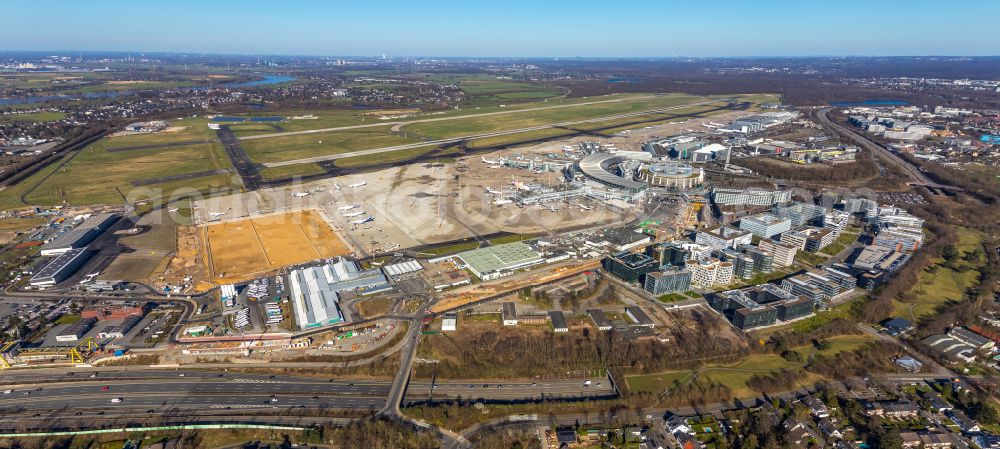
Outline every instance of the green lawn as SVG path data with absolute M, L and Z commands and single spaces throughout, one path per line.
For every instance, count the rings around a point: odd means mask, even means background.
M 976 269 L 982 262 L 981 260 L 974 263 L 967 262 L 959 258 L 956 262 L 956 268 L 963 267 L 964 270 L 947 268 L 940 259 L 934 261 L 934 265 L 920 274 L 918 282 L 907 294 L 914 300 L 905 302 L 897 300 L 893 302 L 894 310 L 893 315 L 902 317 L 915 322 L 923 317 L 934 314 L 936 308 L 949 301 L 959 301 L 963 299 L 965 290 L 976 283 L 979 273 Z M 980 246 L 982 235 L 977 231 L 966 228 L 959 228 L 957 232 L 960 241 L 955 245 L 960 256 L 966 251 L 970 251 Z
M 316 163 L 306 163 L 304 164 L 297 164 L 278 167 L 267 167 L 260 170 L 260 174 L 266 179 L 270 180 L 286 178 L 296 176 L 307 176 L 322 173 L 326 171 Z
M 71 324 L 80 320 L 81 316 L 78 314 L 73 315 L 67 314 L 61 316 L 52 323 L 55 325 Z
M 416 138 L 404 136 L 390 132 L 391 125 L 378 127 L 310 134 L 284 136 L 243 141 L 242 146 L 253 161 L 262 163 L 282 161 L 344 153 L 360 150 L 393 146 L 417 142 Z
M 41 111 L 37 112 L 20 114 L 0 114 L 0 123 L 27 122 L 51 122 L 65 118 L 66 114 L 58 111 Z
M 148 196 L 157 199 L 194 190 L 203 191 L 219 188 L 240 188 L 240 181 L 232 174 L 222 174 L 183 180 L 168 181 L 141 187 L 133 187 L 132 182 L 168 176 L 231 168 L 231 164 L 220 143 L 215 142 L 156 149 L 117 151 L 107 149 L 211 139 L 215 132 L 207 128 L 205 117 L 170 120 L 172 126 L 186 126 L 181 132 L 159 133 L 105 138 L 85 148 L 69 162 L 55 171 L 59 163 L 52 164 L 38 174 L 0 193 L 0 205 L 16 205 L 18 197 L 48 173 L 54 173 L 26 196 L 31 204 L 53 205 L 65 201 L 76 205 L 121 203 L 126 198 L 132 199 Z
M 744 397 L 753 393 L 746 384 L 754 375 L 764 375 L 784 369 L 793 369 L 802 367 L 810 356 L 832 356 L 842 352 L 856 350 L 872 341 L 873 337 L 866 335 L 846 335 L 832 337 L 826 340 L 827 346 L 824 350 L 817 350 L 811 344 L 792 348 L 801 355 L 802 361 L 796 362 L 787 360 L 776 354 L 758 354 L 752 355 L 736 363 L 724 365 L 709 365 L 695 371 L 689 370 L 640 375 L 626 376 L 626 381 L 632 391 L 660 393 L 664 391 L 677 381 L 688 381 L 693 374 L 731 388 L 735 397 Z M 816 380 L 813 376 L 805 376 L 799 385 L 803 385 Z

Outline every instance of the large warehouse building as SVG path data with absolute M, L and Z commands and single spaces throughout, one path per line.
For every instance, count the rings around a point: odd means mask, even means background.
M 41 255 L 46 256 L 62 254 L 72 249 L 80 248 L 84 247 L 112 225 L 117 220 L 117 215 L 108 213 L 104 214 L 93 215 L 69 230 L 41 246 Z
M 544 259 L 527 244 L 520 242 L 514 242 L 505 244 L 491 246 L 463 252 L 457 255 L 476 276 L 483 280 L 490 280 L 509 275 L 519 269 L 542 263 Z
M 338 323 L 345 320 L 339 307 L 340 295 L 344 292 L 353 292 L 359 294 L 368 294 L 386 290 L 391 288 L 384 274 L 379 270 L 360 270 L 354 262 L 341 259 L 337 262 L 316 267 L 310 267 L 293 270 L 289 276 L 291 297 L 298 325 L 302 329 Z
M 68 250 L 60 254 L 46 265 L 33 276 L 29 280 L 30 285 L 37 287 L 48 287 L 53 286 L 69 278 L 85 264 L 92 254 L 85 248 L 77 248 Z

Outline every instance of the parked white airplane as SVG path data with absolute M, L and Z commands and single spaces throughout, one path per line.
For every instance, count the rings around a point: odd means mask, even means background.
M 341 190 L 341 187 L 338 185 L 340 184 L 334 183 L 334 186 L 336 190 Z
M 358 225 L 374 221 L 374 218 L 371 216 L 366 216 L 368 217 L 350 222 L 353 224 Z
M 368 183 L 365 181 L 363 181 L 358 183 L 352 184 L 349 185 L 350 188 L 355 188 L 363 186 L 364 186 Z
M 486 157 L 481 157 L 482 162 L 488 164 L 495 165 L 500 164 L 499 160 L 491 160 L 484 158 Z
M 560 210 L 562 209 L 554 206 L 551 206 L 546 209 L 551 212 L 555 212 Z
M 349 210 L 355 208 L 359 206 L 359 204 L 353 204 L 349 205 L 343 206 L 338 207 L 338 210 L 342 210 L 344 211 Z
M 514 201 L 507 199 L 498 199 L 493 202 L 494 205 L 503 205 L 512 203 Z
M 180 209 L 178 208 L 171 208 L 167 210 L 169 211 L 167 212 L 176 212 Z
M 226 212 L 211 212 L 208 214 L 212 217 L 218 217 L 222 216 L 226 214 Z
M 343 216 L 348 218 L 358 216 L 365 214 L 365 211 L 358 211 L 354 212 L 348 213 L 343 214 Z
M 714 129 L 718 127 L 710 124 L 704 124 L 703 122 L 702 126 L 712 129 Z
M 291 195 L 294 197 L 305 197 L 310 195 L 312 193 L 310 192 L 293 192 Z
M 502 167 L 499 165 L 488 165 L 488 168 L 493 169 L 498 169 Z
M 578 204 L 579 207 L 583 210 L 590 210 L 593 208 L 588 206 L 587 206 L 583 204 Z

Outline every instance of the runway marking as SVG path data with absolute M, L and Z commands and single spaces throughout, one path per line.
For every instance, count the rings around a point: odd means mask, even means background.
M 231 382 L 236 383 L 241 383 L 264 384 L 275 384 L 284 383 L 286 382 L 274 380 L 250 379 L 240 378 L 236 378 L 231 380 Z

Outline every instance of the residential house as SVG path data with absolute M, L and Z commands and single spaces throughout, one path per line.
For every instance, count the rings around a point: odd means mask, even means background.
M 820 419 L 829 417 L 830 415 L 828 408 L 822 401 L 811 395 L 807 395 L 802 400 L 803 404 L 810 409 L 810 412 L 815 418 Z
M 829 438 L 834 438 L 838 439 L 843 437 L 843 435 L 836 423 L 829 418 L 824 418 L 818 421 L 817 425 L 821 432 Z
M 952 410 L 947 413 L 947 415 L 964 433 L 973 433 L 978 432 L 981 430 L 978 424 L 961 411 L 959 410 Z

